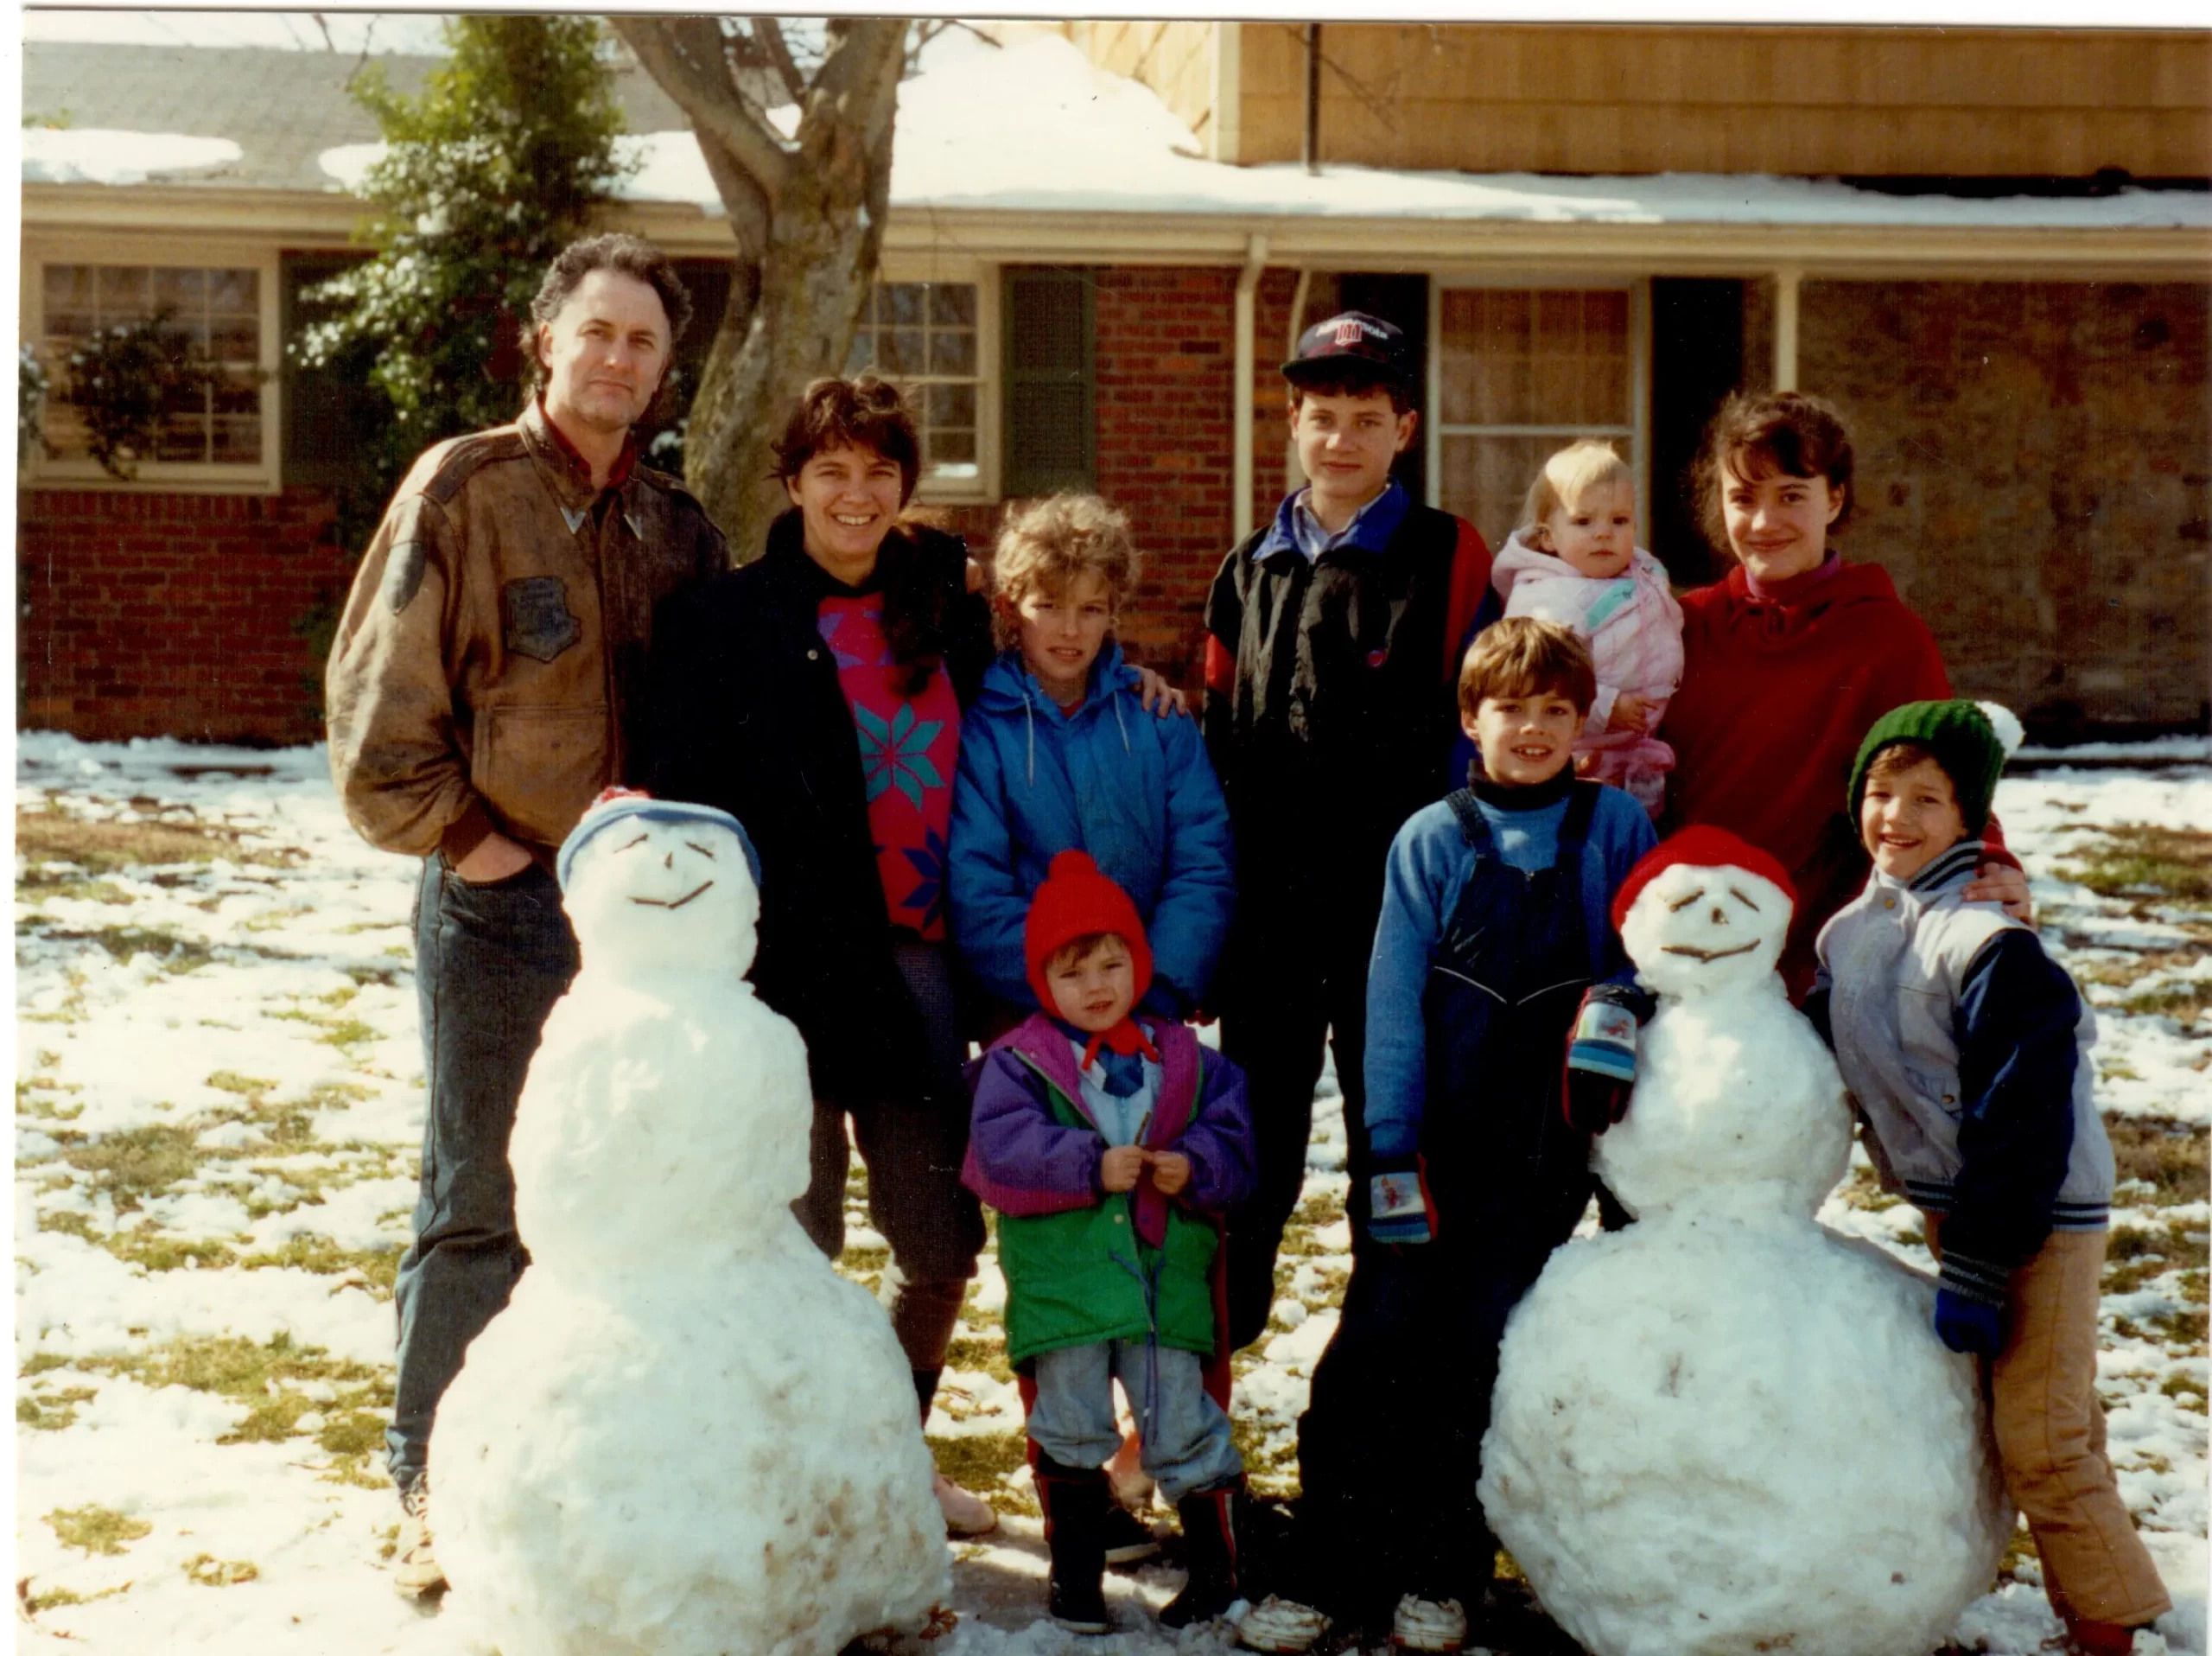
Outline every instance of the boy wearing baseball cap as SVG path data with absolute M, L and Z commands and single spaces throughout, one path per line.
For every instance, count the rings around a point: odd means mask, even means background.
M 1287 364 L 1290 430 L 1307 484 L 1285 499 L 1272 522 L 1227 554 L 1206 604 L 1205 735 L 1230 808 L 1241 901 L 1210 1003 L 1222 1016 L 1223 1047 L 1248 1073 L 1260 1169 L 1256 1195 L 1230 1219 L 1229 1319 L 1231 1344 L 1248 1345 L 1266 1326 L 1282 1226 L 1300 1199 L 1313 1105 L 1325 1039 L 1332 1039 L 1343 1097 L 1356 1210 L 1363 1208 L 1368 1174 L 1361 1080 L 1367 975 L 1391 838 L 1408 817 L 1449 791 L 1459 663 L 1475 632 L 1500 612 L 1491 589 L 1491 552 L 1471 524 L 1414 501 L 1390 469 L 1416 434 L 1410 394 L 1418 367 L 1400 329 L 1374 315 L 1351 310 L 1308 328 Z
M 1135 1411 L 1145 1470 L 1178 1507 L 1188 1550 L 1189 1581 L 1160 1620 L 1175 1628 L 1219 1615 L 1236 1600 L 1244 1472 L 1224 1409 L 1229 1376 L 1215 1313 L 1213 1262 L 1221 1245 L 1217 1216 L 1250 1193 L 1254 1167 L 1243 1076 L 1236 1065 L 1202 1048 L 1188 1025 L 1133 1011 L 1152 979 L 1150 948 L 1133 901 L 1083 850 L 1057 854 L 1031 903 L 1023 945 L 1031 984 L 1042 1009 L 995 1044 L 978 1067 L 964 1182 L 999 1213 L 998 1248 L 1007 1290 L 1005 1321 L 1008 1359 L 1034 1386 L 1027 1424 L 1051 1557 L 1049 1614 L 1071 1631 L 1105 1633 L 1109 1625 L 1101 1589 L 1110 1493 L 1101 1465 L 1121 1443 L 1110 1387 L 1118 1376 Z
M 1848 805 L 1875 869 L 1864 892 L 1826 924 L 1816 944 L 1820 973 L 1804 1009 L 1828 1041 L 1867 1129 L 1863 1137 L 1885 1186 L 1920 1207 L 1941 1271 L 1934 1328 L 1948 1347 L 1986 1362 L 1994 1432 L 2009 1494 L 2027 1519 L 2043 1563 L 2046 1592 L 2065 1626 L 2065 1649 L 2088 1656 L 2117 1656 L 2171 1602 L 2116 1490 L 2095 1387 L 2100 1285 L 2115 1161 L 2093 1096 L 2094 1021 L 2068 972 L 2046 955 L 2036 933 L 1995 903 L 1967 901 L 1999 776 L 2019 727 L 2006 711 L 1955 700 L 1907 704 L 1878 720 L 1861 743 L 1850 779 Z

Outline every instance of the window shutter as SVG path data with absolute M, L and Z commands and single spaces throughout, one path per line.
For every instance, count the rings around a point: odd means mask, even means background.
M 1006 497 L 1033 496 L 1059 490 L 1090 490 L 1095 487 L 1094 311 L 1092 283 L 1084 270 L 1011 266 L 1002 272 L 1004 462 L 1001 491 Z

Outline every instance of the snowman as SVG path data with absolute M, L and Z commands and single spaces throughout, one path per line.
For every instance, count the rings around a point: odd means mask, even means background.
M 439 1412 L 435 1443 L 439 1552 L 470 1632 L 508 1656 L 830 1656 L 862 1632 L 923 1621 L 950 1589 L 948 1554 L 908 1367 L 882 1310 L 863 1289 L 836 1276 L 788 1207 L 807 1185 L 810 1105 L 805 1048 L 793 1026 L 759 1002 L 744 976 L 753 957 L 759 869 L 741 828 L 724 812 L 610 790 L 562 846 L 558 872 L 582 951 L 582 970 L 549 1019 L 521 1097 L 512 1145 L 518 1228 L 532 1258 L 508 1306 L 475 1341 Z
M 1943 1642 L 1966 1605 L 1987 1589 L 2012 1521 L 1986 1436 L 1973 1362 L 1946 1352 L 1929 1327 L 1934 1285 L 1873 1247 L 1828 1232 L 1812 1215 L 1847 1169 L 1852 1125 L 1838 1069 L 1776 973 L 1795 897 L 1774 860 L 1723 831 L 1694 827 L 1661 844 L 1632 871 L 1613 908 L 1624 945 L 1659 1008 L 1639 1037 L 1638 1074 L 1626 1118 L 1596 1142 L 1594 1167 L 1638 1222 L 1559 1251 L 1507 1325 L 1479 1491 L 1489 1519 L 1553 1618 L 1595 1656 L 1914 1656 Z

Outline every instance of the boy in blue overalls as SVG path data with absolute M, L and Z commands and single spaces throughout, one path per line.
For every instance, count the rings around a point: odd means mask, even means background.
M 1479 752 L 1468 787 L 1411 816 L 1393 841 L 1368 985 L 1365 1122 L 1372 1154 L 1370 1234 L 1377 1245 L 1357 1256 L 1339 1328 L 1317 1368 L 1300 1432 L 1304 1550 L 1323 1608 L 1377 1627 L 1388 1616 L 1395 1641 L 1408 1649 L 1456 1650 L 1467 1634 L 1463 1610 L 1488 1588 L 1494 1551 L 1476 1498 L 1479 1454 L 1505 1316 L 1579 1221 L 1592 1192 L 1588 1141 L 1624 1101 L 1641 999 L 1607 913 L 1613 892 L 1656 838 L 1648 817 L 1626 793 L 1574 778 L 1571 748 L 1596 691 L 1588 651 L 1567 627 L 1531 619 L 1506 619 L 1483 631 L 1465 659 L 1458 686 L 1463 726 Z M 1576 1036 L 1563 1111 L 1561 1073 Z

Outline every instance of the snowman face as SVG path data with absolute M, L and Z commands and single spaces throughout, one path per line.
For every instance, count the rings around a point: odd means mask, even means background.
M 588 971 L 612 970 L 619 975 L 683 970 L 744 973 L 753 959 L 760 902 L 742 846 L 728 830 L 697 819 L 662 821 L 639 817 L 614 822 L 596 834 L 579 854 L 564 900 Z
M 1666 869 L 1639 893 L 1623 927 L 1623 942 L 1645 985 L 1662 995 L 1696 996 L 1744 984 L 1773 972 L 1784 945 L 1792 908 L 1782 891 L 1770 882 L 1739 868 L 1677 865 Z

